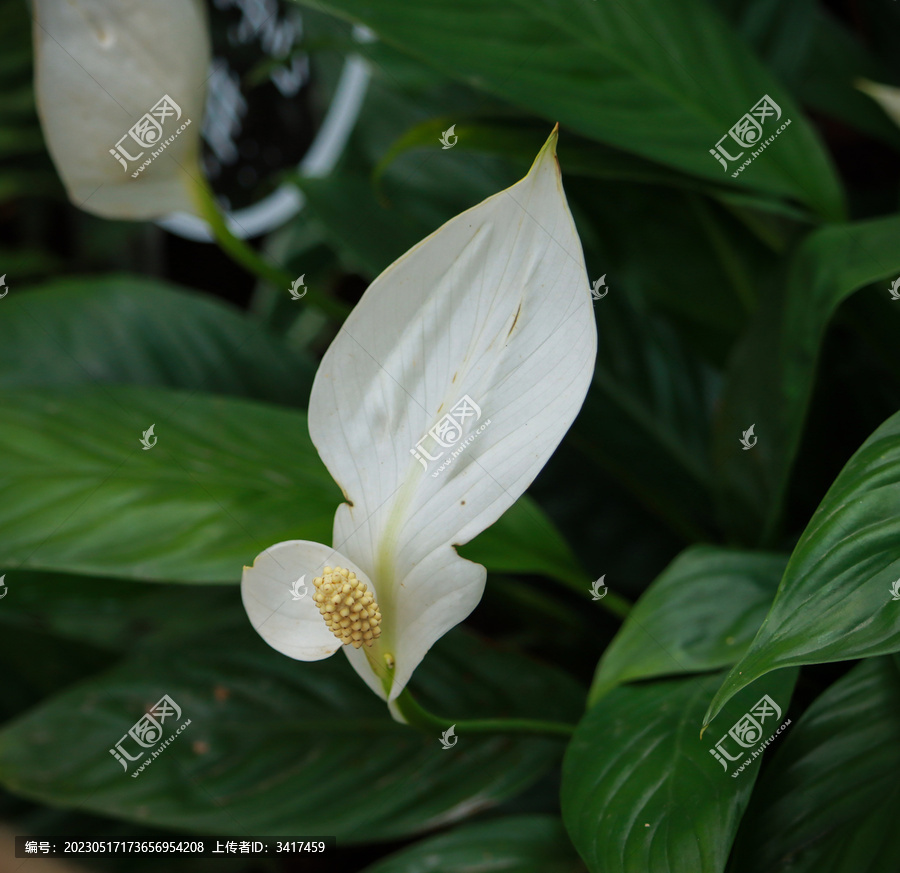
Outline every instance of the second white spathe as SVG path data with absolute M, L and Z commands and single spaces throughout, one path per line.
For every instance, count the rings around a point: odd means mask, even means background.
M 199 144 L 210 59 L 210 39 L 203 0 L 34 0 L 35 84 L 38 110 L 47 145 L 71 202 L 85 210 L 104 217 L 137 220 L 155 218 L 177 210 L 195 212 L 189 188 L 199 176 Z M 189 120 L 189 124 L 136 178 L 131 175 L 160 145 L 143 148 L 127 134 L 166 94 L 179 109 L 182 117 L 169 116 L 162 126 L 165 140 Z M 127 167 L 110 154 L 123 137 L 129 155 L 145 154 L 134 163 L 126 160 Z

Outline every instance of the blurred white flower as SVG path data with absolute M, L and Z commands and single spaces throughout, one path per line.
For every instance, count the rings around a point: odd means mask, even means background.
M 446 223 L 387 268 L 367 290 L 323 358 L 314 383 L 309 410 L 309 431 L 317 450 L 346 497 L 334 520 L 333 547 L 307 541 L 282 542 L 264 551 L 242 575 L 242 599 L 253 626 L 270 646 L 295 659 L 324 659 L 342 647 L 353 666 L 376 693 L 393 702 L 433 643 L 467 616 L 482 599 L 486 568 L 460 557 L 455 550 L 495 522 L 531 484 L 570 427 L 583 402 L 595 367 L 596 329 L 581 245 L 566 201 L 555 156 L 555 129 L 524 179 Z M 492 422 L 437 478 L 410 451 L 464 396 L 472 399 Z M 314 580 L 314 596 L 294 601 L 288 587 L 301 573 Z M 458 438 L 465 439 L 471 422 L 464 422 Z
M 199 141 L 211 49 L 203 0 L 34 0 L 35 83 L 38 110 L 47 146 L 72 202 L 86 211 L 109 218 L 152 219 L 178 210 L 196 212 L 190 190 L 199 178 Z
M 893 87 L 881 84 L 865 79 L 858 79 L 855 86 L 876 101 L 896 125 L 900 126 L 900 88 Z

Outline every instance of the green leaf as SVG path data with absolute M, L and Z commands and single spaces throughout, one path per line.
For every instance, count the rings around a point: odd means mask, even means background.
M 6 574 L 8 593 L 0 610 L 0 624 L 5 628 L 16 628 L 49 634 L 63 640 L 86 643 L 110 652 L 132 652 L 136 646 L 177 639 L 231 624 L 245 614 L 232 586 L 134 585 L 125 580 L 17 570 Z
M 397 839 L 454 822 L 520 792 L 558 759 L 563 746 L 555 739 L 461 734 L 451 751 L 442 750 L 438 736 L 424 735 L 391 720 L 385 704 L 365 686 L 342 655 L 314 663 L 298 663 L 269 650 L 247 625 L 230 631 L 144 653 L 117 668 L 51 700 L 0 732 L 0 780 L 8 789 L 34 799 L 179 831 L 278 835 L 323 834 L 351 843 Z M 435 646 L 415 675 L 416 694 L 425 705 L 459 717 L 511 716 L 577 718 L 582 691 L 563 673 L 484 644 L 462 632 L 453 632 Z M 125 772 L 108 751 L 142 714 L 166 693 L 183 709 L 173 727 L 190 718 L 191 724 L 135 779 L 137 761 Z M 71 740 L 77 715 L 77 743 Z M 133 740 L 125 749 L 136 755 Z
M 378 202 L 373 189 L 369 171 L 345 168 L 327 178 L 303 178 L 295 180 L 304 193 L 308 207 L 316 222 L 338 250 L 344 253 L 349 267 L 371 276 L 376 276 L 391 263 L 426 236 L 433 228 L 423 227 L 405 212 Z
M 791 99 L 714 10 L 699 0 L 687 0 L 676 7 L 661 0 L 636 0 L 630 3 L 547 3 L 540 0 L 462 0 L 451 7 L 437 0 L 304 0 L 308 4 L 369 26 L 381 39 L 436 69 L 582 134 L 665 165 L 708 179 L 795 198 L 832 219 L 842 214 L 840 186 L 822 145 Z M 708 152 L 764 95 L 769 93 L 792 123 L 768 154 L 735 179 Z
M 56 255 L 37 247 L 27 248 L 23 246 L 12 247 L 2 246 L 0 250 L 0 263 L 5 271 L 5 278 L 4 285 L 8 287 L 11 280 L 15 287 L 15 291 L 20 291 L 20 280 L 26 277 L 31 278 L 61 272 L 65 269 L 63 260 Z M 0 324 L 0 330 L 4 330 L 9 314 Z
M 808 212 L 776 199 L 744 192 L 704 180 L 566 131 L 559 161 L 565 177 L 581 176 L 621 185 L 632 183 L 654 186 L 644 197 L 652 198 L 654 211 L 665 205 L 660 188 L 671 188 L 703 193 L 721 202 L 766 243 L 777 248 L 782 245 L 780 234 L 770 227 L 775 220 L 807 223 L 813 218 Z M 415 149 L 432 149 L 443 130 L 454 124 L 458 140 L 454 148 L 455 156 L 467 152 L 496 155 L 517 163 L 523 173 L 527 170 L 546 139 L 547 126 L 532 119 L 472 118 L 461 121 L 446 116 L 423 121 L 409 129 L 395 141 L 380 160 L 375 172 L 376 179 L 397 157 Z M 690 247 L 686 253 L 682 241 L 671 238 L 674 231 L 695 238 L 698 229 L 683 221 L 701 211 L 697 201 L 680 198 L 672 207 L 680 212 L 671 220 L 661 215 L 659 238 L 652 243 L 655 249 L 663 240 L 670 243 L 663 259 L 667 261 L 671 254 L 691 254 Z M 629 186 L 626 197 L 619 198 L 614 188 L 597 199 L 604 204 L 614 196 L 619 210 L 625 209 L 638 214 L 634 221 L 642 224 L 646 209 L 634 186 Z M 709 307 L 723 308 L 720 296 L 705 298 L 700 305 L 675 289 L 669 299 L 691 306 L 697 315 L 709 320 Z M 666 263 L 664 269 L 669 284 L 678 279 L 680 271 Z M 630 224 L 630 218 L 616 220 L 609 218 L 609 225 L 617 231 Z M 714 220 L 707 227 L 721 235 L 724 229 Z M 707 267 L 709 261 L 696 257 L 694 269 Z M 693 278 L 693 288 L 710 280 Z M 608 217 L 601 208 L 591 218 Z M 653 232 L 655 225 L 644 225 L 644 232 Z M 570 184 L 570 193 L 584 189 Z M 713 245 L 721 257 L 722 245 Z M 617 249 L 617 243 L 610 243 L 610 248 Z
M 709 714 L 713 716 L 730 697 L 758 677 L 780 667 L 833 662 L 900 651 L 899 601 L 892 600 L 892 587 L 900 577 L 900 411 L 878 428 L 851 458 L 824 497 L 793 552 L 773 604 L 749 650 L 729 674 L 710 707 Z
M 313 223 L 338 251 L 347 267 L 373 277 L 447 220 L 519 180 L 505 158 L 440 151 L 441 160 L 423 160 L 421 155 L 404 155 L 376 180 L 376 165 L 400 132 L 438 111 L 455 106 L 468 113 L 482 96 L 430 73 L 427 85 L 403 84 L 407 76 L 397 62 L 421 72 L 421 67 L 379 42 L 353 48 L 375 53 L 372 78 L 354 132 L 338 166 L 325 178 L 298 177 L 294 181 L 305 193 L 307 205 L 298 221 Z M 540 145 L 546 141 L 546 127 Z
M 900 832 L 895 825 L 900 796 L 900 677 L 895 660 L 884 658 L 863 662 L 825 691 L 790 729 L 767 771 L 760 780 L 741 828 L 735 850 L 735 873 L 869 873 L 900 869 Z
M 271 544 L 294 538 L 331 543 L 333 517 L 342 497 L 311 443 L 305 413 L 236 399 L 142 387 L 84 385 L 71 388 L 0 390 L 0 403 L 6 411 L 0 420 L 0 521 L 6 533 L 0 547 L 0 565 L 135 579 L 197 583 L 238 581 L 242 567 Z M 534 501 L 524 498 L 466 548 L 466 554 L 496 572 L 542 573 L 568 582 L 584 574 L 562 537 Z M 140 436 L 153 423 L 157 442 L 151 450 L 142 449 Z
M 590 579 L 563 537 L 537 503 L 524 494 L 493 526 L 477 536 L 469 543 L 458 548 L 463 557 L 489 567 L 492 572 L 513 574 L 518 573 L 541 574 L 579 590 L 590 583 Z
M 458 121 L 448 116 L 423 121 L 410 128 L 392 144 L 379 163 L 377 170 L 379 176 L 399 156 L 413 149 L 427 149 L 431 151 L 445 129 L 452 124 L 458 139 L 453 148 L 455 154 L 471 151 L 496 155 L 512 160 L 527 169 L 546 140 L 546 124 L 530 120 L 482 118 Z M 718 192 L 727 190 L 664 166 L 567 132 L 562 147 L 561 167 L 566 175 L 580 175 L 613 181 L 626 181 Z
M 739 551 L 709 546 L 694 546 L 682 553 L 650 586 L 637 603 L 599 662 L 588 700 L 590 707 L 620 683 L 660 676 L 703 672 L 733 665 L 747 649 L 765 616 L 774 596 L 787 559 L 779 555 Z
M 9 593 L 3 598 L 2 620 L 3 658 L 3 693 L 0 697 L 0 723 L 19 715 L 30 707 L 39 704 L 42 700 L 89 675 L 108 668 L 110 663 L 110 654 L 88 640 L 80 642 L 62 638 L 38 628 L 33 629 L 8 625 L 5 620 L 6 601 L 18 595 L 18 585 L 13 589 L 8 582 Z
M 237 581 L 244 565 L 273 543 L 294 538 L 330 542 L 333 514 L 342 496 L 310 443 L 305 413 L 231 398 L 130 386 L 78 386 L 74 387 L 0 391 L 0 521 L 5 533 L 0 549 L 0 565 L 142 579 L 194 582 Z M 140 437 L 153 423 L 157 444 L 150 450 L 141 449 Z
M 616 479 L 654 514 L 687 539 L 706 538 L 713 525 L 712 483 L 709 462 L 708 429 L 716 376 L 644 302 L 638 300 L 636 305 L 616 288 L 596 303 L 599 349 L 591 390 L 568 439 L 591 462 Z
M 864 43 L 825 8 L 817 8 L 816 12 L 811 50 L 804 66 L 802 78 L 796 89 L 801 101 L 827 117 L 834 118 L 900 150 L 900 131 L 887 117 L 877 104 L 854 85 L 861 76 L 879 82 L 889 82 L 894 80 L 892 69 L 877 58 L 868 40 Z
M 158 385 L 248 396 L 305 407 L 315 372 L 312 363 L 288 348 L 263 327 L 222 302 L 158 281 L 123 275 L 58 281 L 7 296 L 0 328 L 0 388 L 33 385 L 72 385 L 86 382 Z
M 852 293 L 874 281 L 884 280 L 900 272 L 900 214 L 868 221 L 822 228 L 806 238 L 792 258 L 784 288 L 775 288 L 761 306 L 745 336 L 735 350 L 727 374 L 713 452 L 719 471 L 719 506 L 722 519 L 733 535 L 746 544 L 775 542 L 791 468 L 798 449 L 825 330 L 838 305 Z M 740 435 L 753 424 L 758 443 L 751 451 L 742 449 Z M 877 289 L 887 306 L 891 304 L 887 281 Z
M 755 758 L 740 772 L 738 760 L 726 772 L 710 752 L 718 737 L 768 694 L 784 712 L 794 683 L 795 671 L 781 673 L 747 690 L 729 704 L 713 731 L 704 738 L 700 737 L 701 715 L 721 676 L 717 674 L 618 687 L 589 710 L 578 727 L 563 761 L 562 815 L 573 842 L 592 873 L 722 873 L 741 816 L 749 798 L 763 756 Z M 746 752 L 748 758 L 782 722 L 772 715 L 762 723 L 764 735 L 742 750 L 730 737 L 728 750 Z
M 485 822 L 458 827 L 448 833 L 426 839 L 369 866 L 361 873 L 475 873 L 479 871 L 506 871 L 510 873 L 575 873 L 582 868 L 560 820 L 550 815 L 522 815 L 494 819 Z
M 715 4 L 732 20 L 740 33 L 782 81 L 793 83 L 810 49 L 816 9 L 815 0 L 796 0 L 792 3 L 783 3 L 778 0 L 716 0 Z

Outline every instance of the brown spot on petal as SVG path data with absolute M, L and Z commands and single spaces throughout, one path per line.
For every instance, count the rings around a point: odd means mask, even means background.
M 507 338 L 510 336 L 517 322 L 519 315 L 521 311 L 522 303 L 520 302 L 518 307 L 512 324 L 508 333 Z

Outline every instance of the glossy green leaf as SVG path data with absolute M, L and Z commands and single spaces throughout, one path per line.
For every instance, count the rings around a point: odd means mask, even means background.
M 713 716 L 729 698 L 758 677 L 782 667 L 847 660 L 900 651 L 900 475 L 900 412 L 879 427 L 852 457 L 824 497 L 791 556 L 773 604 L 748 652 L 730 673 L 709 708 Z
M 369 691 L 341 654 L 317 663 L 297 663 L 267 648 L 247 624 L 191 643 L 148 651 L 105 674 L 52 699 L 0 731 L 0 782 L 9 789 L 32 799 L 181 831 L 280 835 L 317 834 L 336 836 L 341 843 L 390 840 L 449 824 L 522 791 L 558 758 L 564 745 L 556 739 L 460 734 L 451 750 L 442 749 L 438 736 L 425 735 L 393 721 L 382 701 Z M 581 690 L 563 674 L 522 657 L 505 653 L 457 630 L 437 644 L 417 672 L 413 685 L 424 706 L 455 717 L 520 716 L 574 720 L 580 709 Z M 125 772 L 109 751 L 143 713 L 166 693 L 175 701 L 191 724 L 136 778 L 138 761 Z M 137 755 L 133 741 L 124 748 Z
M 509 873 L 577 873 L 583 869 L 559 819 L 548 815 L 525 815 L 497 818 L 489 821 L 459 827 L 445 834 L 423 840 L 366 868 L 362 873 L 489 873 L 494 870 Z
M 311 445 L 305 412 L 205 394 L 126 386 L 79 386 L 66 389 L 55 388 L 0 391 L 4 415 L 0 420 L 0 520 L 5 534 L 0 547 L 0 566 L 177 582 L 226 582 L 239 580 L 242 567 L 268 546 L 287 539 L 309 539 L 330 544 L 334 512 L 343 497 Z M 534 502 L 526 498 L 469 545 L 467 554 L 497 572 L 543 573 L 560 579 L 583 573 L 557 530 Z M 152 423 L 157 443 L 145 450 L 139 440 Z
M 788 733 L 758 785 L 741 828 L 735 850 L 735 873 L 878 873 L 900 869 L 900 834 L 895 823 L 900 799 L 900 675 L 895 658 L 866 660 L 823 692 Z
M 267 330 L 226 304 L 160 281 L 124 275 L 62 280 L 7 295 L 0 324 L 0 388 L 34 385 L 72 385 L 85 382 L 157 385 L 247 396 L 305 407 L 314 375 L 312 363 L 287 347 Z
M 694 546 L 685 551 L 654 581 L 636 604 L 598 664 L 588 701 L 590 707 L 620 683 L 660 676 L 705 672 L 733 665 L 747 649 L 770 607 L 787 560 L 779 555 L 731 550 L 709 546 Z
M 238 581 L 242 567 L 273 543 L 289 539 L 330 540 L 333 514 L 342 496 L 310 444 L 304 412 L 205 394 L 125 386 L 79 386 L 71 388 L 0 390 L 0 523 L 5 531 L 0 550 L 0 565 L 139 579 L 197 582 Z M 152 424 L 157 442 L 150 450 L 142 448 L 141 436 Z
M 767 694 L 782 709 L 782 719 L 773 712 L 762 723 L 763 734 L 743 749 L 730 737 L 726 749 L 751 756 L 782 723 L 795 678 L 795 671 L 785 671 L 740 693 L 702 739 L 700 735 L 701 718 L 706 704 L 720 680 L 720 674 L 650 682 L 618 687 L 591 708 L 579 725 L 563 761 L 562 814 L 572 840 L 592 873 L 722 873 L 763 757 L 759 755 L 740 772 L 741 760 L 726 769 L 709 753 L 719 739 Z
M 708 3 L 691 0 L 676 6 L 657 0 L 639 0 L 629 3 L 548 3 L 537 0 L 468 0 L 449 6 L 437 0 L 303 0 L 310 5 L 367 25 L 383 40 L 451 76 L 594 139 L 703 178 L 794 198 L 833 218 L 842 214 L 840 189 L 831 164 L 817 138 L 791 99 Z M 769 93 L 792 123 L 768 154 L 735 179 L 708 153 L 764 95 Z
M 872 282 L 880 281 L 876 289 L 887 307 L 892 305 L 887 279 L 900 272 L 900 214 L 868 221 L 825 227 L 808 236 L 792 258 L 784 288 L 774 288 L 761 305 L 749 330 L 734 352 L 728 370 L 714 445 L 714 458 L 719 470 L 719 511 L 728 529 L 743 543 L 773 542 L 783 507 L 788 479 L 799 445 L 814 380 L 819 353 L 827 325 L 840 303 L 849 295 Z M 743 431 L 753 425 L 757 443 L 751 450 L 744 450 L 740 441 Z

